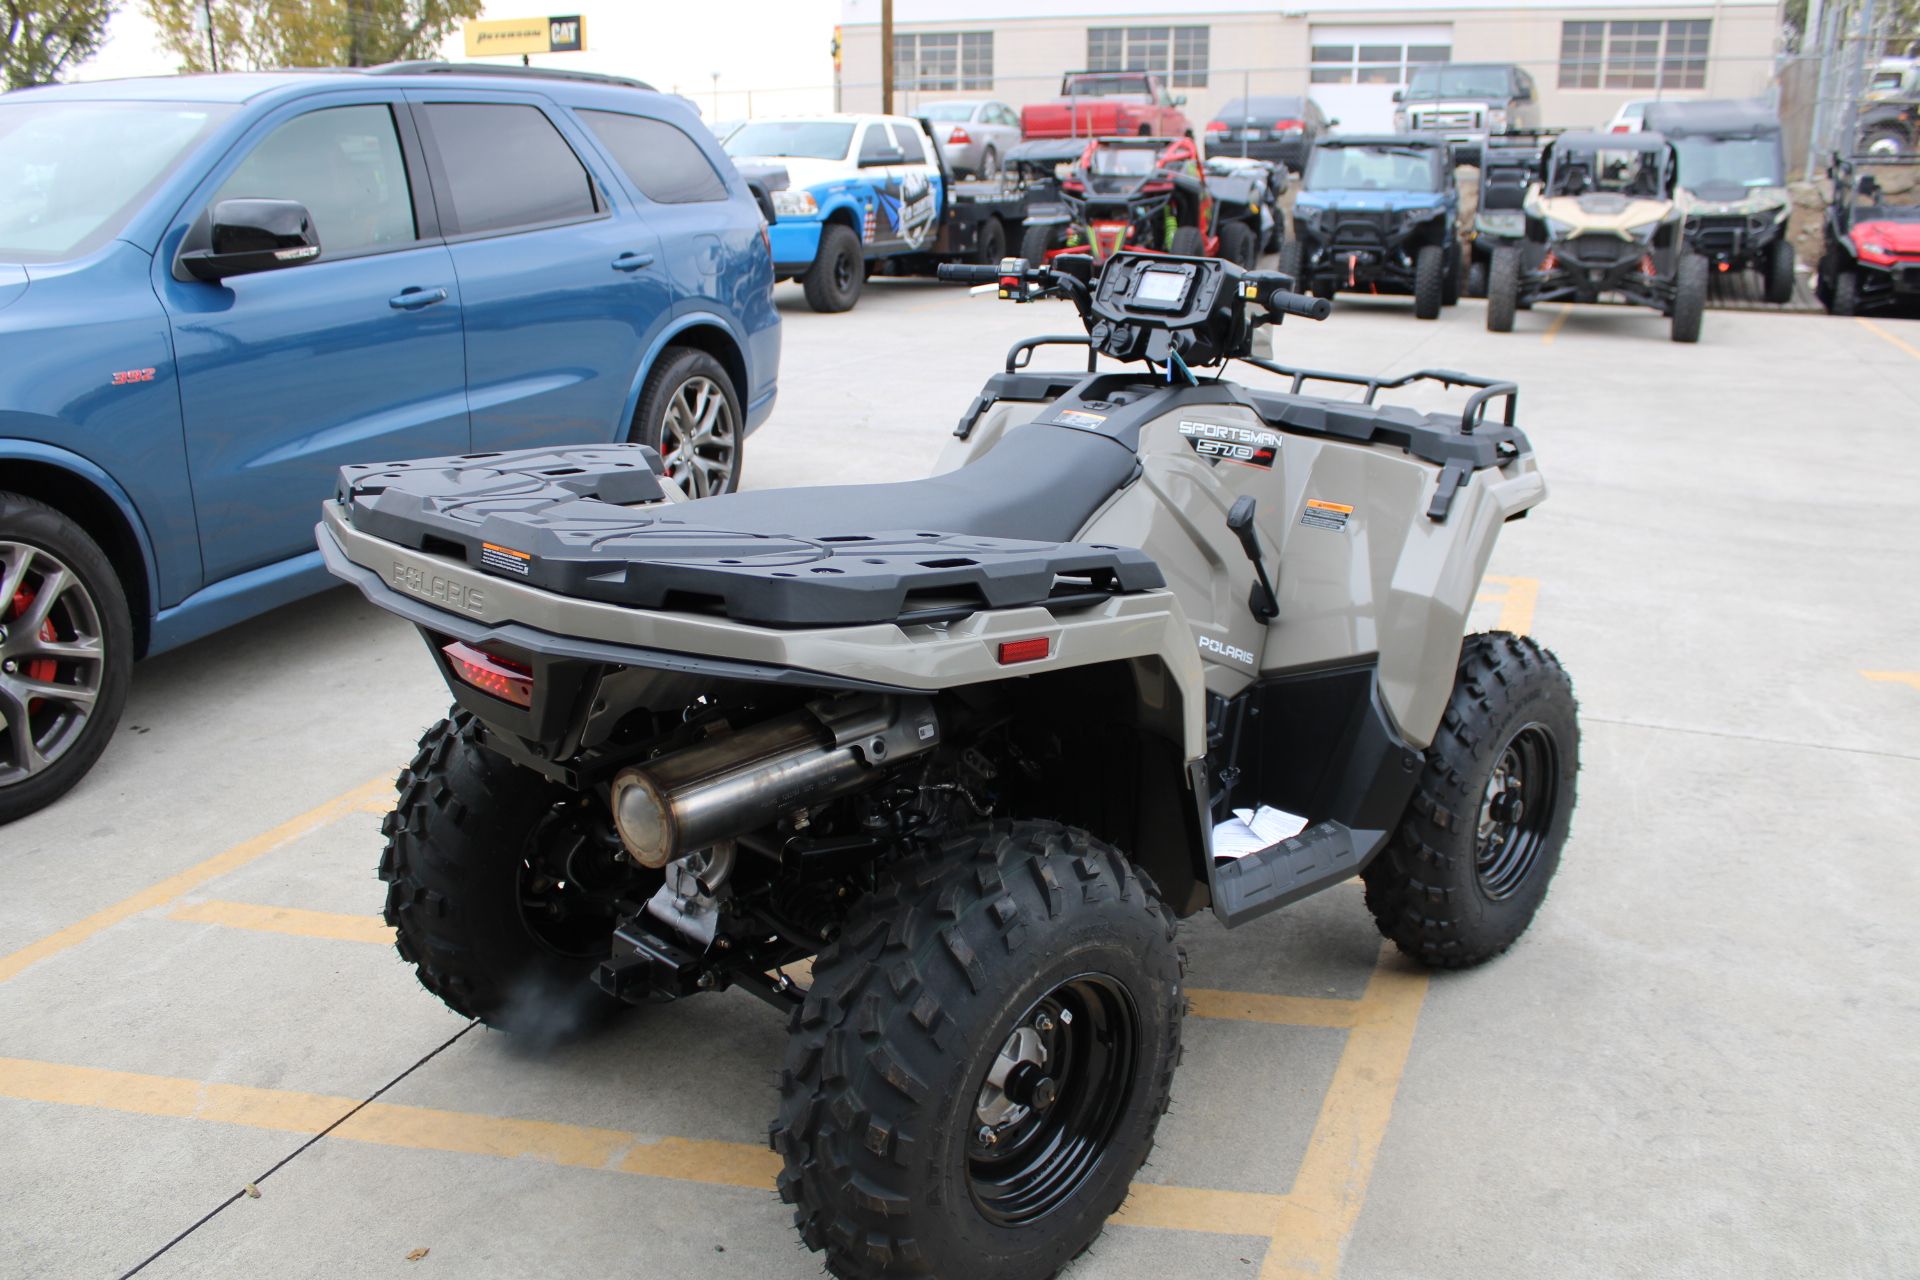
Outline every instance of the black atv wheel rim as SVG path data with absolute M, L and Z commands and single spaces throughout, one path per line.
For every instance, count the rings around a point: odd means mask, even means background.
M 1496 758 L 1481 805 L 1476 848 L 1476 873 L 1482 893 L 1492 901 L 1501 901 L 1514 895 L 1527 881 L 1545 847 L 1557 807 L 1559 749 L 1550 729 L 1536 721 L 1516 730 Z
M 105 641 L 100 611 L 77 573 L 46 549 L 22 542 L 0 542 L 0 787 L 19 783 L 53 765 L 77 744 L 99 698 L 106 671 Z
M 1097 1169 L 1129 1104 L 1141 1039 L 1139 1017 L 1133 998 L 1115 978 L 1089 972 L 1066 980 L 1032 1005 L 1016 1025 L 980 1083 L 971 1120 L 974 1130 L 967 1148 L 967 1181 L 976 1207 L 989 1222 L 1002 1227 L 1020 1227 L 1038 1220 L 1073 1198 Z

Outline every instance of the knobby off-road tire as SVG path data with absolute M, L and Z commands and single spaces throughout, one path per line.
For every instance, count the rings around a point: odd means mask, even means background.
M 693 498 L 730 493 L 738 488 L 744 464 L 745 419 L 731 375 L 713 355 L 691 347 L 668 347 L 649 376 L 636 409 L 630 441 L 651 446 L 661 453 L 668 474 Z
M 1173 918 L 1146 877 L 1119 852 L 1083 832 L 1047 822 L 997 822 L 968 829 L 898 865 L 876 893 L 857 904 L 840 938 L 815 960 L 812 989 L 792 1018 L 771 1145 L 784 1159 L 778 1192 L 795 1207 L 800 1236 L 844 1278 L 977 1275 L 1006 1280 L 1043 1280 L 1085 1249 L 1120 1205 L 1150 1149 L 1179 1058 L 1185 997 Z M 999 1057 L 1038 1036 L 1057 1096 L 1009 1122 L 990 1147 L 981 1145 L 983 1089 Z M 1052 1167 L 1054 1194 L 1011 1175 L 1015 1166 L 1048 1150 L 1075 1152 Z
M 1764 281 L 1764 300 L 1770 304 L 1783 305 L 1791 301 L 1795 282 L 1796 255 L 1792 245 L 1783 237 L 1773 243 L 1769 251 Z
M 459 711 L 425 731 L 416 754 L 395 782 L 400 798 L 381 826 L 387 840 L 378 875 L 389 886 L 383 918 L 396 929 L 397 953 L 416 969 L 420 983 L 457 1013 L 503 1030 L 561 1037 L 595 1026 L 624 1006 L 592 984 L 591 973 L 607 951 L 613 921 L 582 920 L 573 940 L 563 942 L 559 928 L 544 937 L 528 924 L 534 893 L 527 861 L 538 862 L 542 840 L 557 835 L 547 824 L 571 821 L 566 812 L 577 807 L 577 796 L 497 755 L 480 743 L 478 723 L 470 713 Z
M 1859 275 L 1852 267 L 1841 266 L 1834 270 L 1828 301 L 1829 314 L 1837 316 L 1855 316 L 1859 309 Z
M 1473 258 L 1469 263 L 1466 276 L 1465 295 L 1471 298 L 1486 298 L 1488 289 L 1488 268 L 1486 263 Z
M 1402 824 L 1363 872 L 1367 903 L 1382 934 L 1424 965 L 1453 969 L 1475 966 L 1505 951 L 1525 931 L 1543 900 L 1560 857 L 1574 805 L 1578 755 L 1577 709 L 1570 680 L 1553 654 L 1525 636 L 1496 632 L 1468 636 L 1463 645 L 1453 692 Z
M 1300 241 L 1291 237 L 1283 240 L 1279 248 L 1277 270 L 1281 273 L 1292 277 L 1294 281 L 1293 289 L 1297 292 L 1307 292 L 1306 282 L 1300 278 L 1302 266 L 1303 250 Z
M 802 279 L 805 298 L 810 308 L 819 313 L 843 312 L 854 308 L 862 290 L 866 274 L 860 239 L 853 229 L 838 223 L 830 223 L 823 229 L 815 259 Z
M 1518 296 L 1520 260 L 1518 250 L 1502 247 L 1494 251 L 1488 273 L 1486 326 L 1489 332 L 1506 333 L 1512 331 Z
M 1672 341 L 1680 343 L 1696 343 L 1700 336 L 1711 270 L 1708 260 L 1700 254 L 1687 254 L 1681 260 L 1677 273 L 1675 297 L 1671 314 L 1670 333 Z
M 1417 250 L 1415 268 L 1414 313 L 1417 319 L 1430 320 L 1439 318 L 1443 306 L 1445 258 L 1445 250 L 1439 245 L 1424 245 Z
M 1047 251 L 1055 247 L 1059 231 L 1057 224 L 1038 224 L 1025 227 L 1021 239 L 1021 257 L 1034 266 L 1044 264 Z
M 131 676 L 133 637 L 128 600 L 110 561 L 93 539 L 68 517 L 35 499 L 0 491 L 0 825 L 45 808 L 75 786 L 93 767 L 109 742 L 123 710 Z
M 976 264 L 996 266 L 1006 257 L 1007 237 L 1004 223 L 998 217 L 989 217 L 981 224 L 974 257 Z
M 1258 257 L 1257 238 L 1255 231 L 1244 223 L 1234 222 L 1222 226 L 1220 233 L 1220 257 L 1237 265 L 1250 270 L 1256 266 Z
M 1458 259 L 1457 245 L 1454 253 L 1448 255 L 1448 260 L 1443 267 L 1442 280 L 1442 305 L 1448 307 L 1456 306 L 1461 298 L 1462 273 Z
M 1204 237 L 1199 228 L 1191 226 L 1181 226 L 1176 228 L 1168 246 L 1168 252 L 1175 256 L 1205 256 Z

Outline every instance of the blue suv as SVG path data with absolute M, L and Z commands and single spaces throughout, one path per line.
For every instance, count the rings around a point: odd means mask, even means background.
M 0 95 L 0 823 L 33 811 L 69 789 L 101 754 L 124 702 L 133 659 L 182 644 L 329 585 L 312 537 L 317 509 L 343 463 L 593 441 L 652 443 L 690 493 L 721 493 L 737 484 L 745 435 L 769 415 L 775 396 L 780 334 L 766 221 L 744 181 L 684 101 L 614 77 L 414 63 L 365 70 L 199 76 L 32 89 Z

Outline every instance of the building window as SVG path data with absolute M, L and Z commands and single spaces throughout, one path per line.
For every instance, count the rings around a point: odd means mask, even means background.
M 993 88 L 993 34 L 989 32 L 931 32 L 923 33 L 896 34 L 894 38 L 895 82 L 902 89 L 920 91 L 986 90 Z
M 1563 21 L 1559 79 L 1560 88 L 1650 90 L 1701 89 L 1705 87 L 1711 20 L 1628 20 L 1620 21 Z
M 1451 47 L 1445 44 L 1427 43 L 1343 43 L 1314 43 L 1311 47 L 1310 82 L 1316 84 L 1359 84 L 1404 86 L 1413 70 L 1422 65 L 1450 62 Z
M 1159 75 L 1174 87 L 1207 87 L 1211 29 L 1205 26 L 1150 26 L 1119 28 L 1089 28 L 1087 43 L 1087 69 L 1093 71 L 1147 71 Z

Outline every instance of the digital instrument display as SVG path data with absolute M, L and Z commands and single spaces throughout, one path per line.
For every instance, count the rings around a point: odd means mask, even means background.
M 1189 277 L 1186 272 L 1168 270 L 1150 269 L 1140 273 L 1136 283 L 1134 298 L 1135 304 L 1167 308 L 1178 307 L 1184 300 L 1188 287 Z

